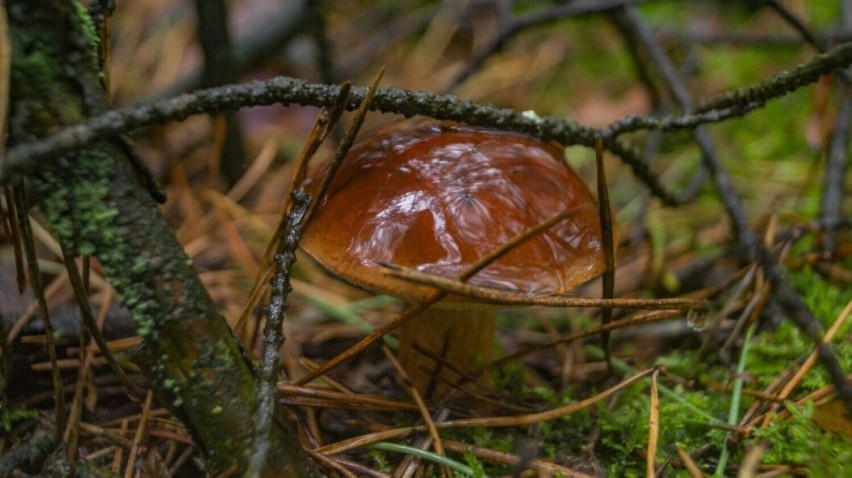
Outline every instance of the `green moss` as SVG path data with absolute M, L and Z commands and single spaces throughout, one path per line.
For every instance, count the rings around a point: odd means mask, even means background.
M 110 278 L 121 292 L 123 301 L 130 311 L 137 324 L 137 331 L 143 337 L 149 337 L 157 329 L 152 308 L 153 300 L 140 290 L 141 279 L 148 273 L 149 263 L 145 258 L 134 257 L 137 253 L 124 241 L 125 233 L 117 222 L 120 212 L 110 196 L 110 176 L 116 166 L 108 148 L 100 147 L 71 154 L 57 161 L 62 175 L 53 169 L 42 171 L 33 183 L 41 200 L 39 206 L 49 227 L 62 243 L 73 252 L 80 255 L 97 255 L 106 266 L 110 274 Z M 122 264 L 133 264 L 128 268 Z
M 218 358 L 216 359 L 222 360 L 224 365 L 227 367 L 233 366 L 233 362 L 232 362 L 234 354 L 233 354 L 229 344 L 222 341 L 216 345 L 217 349 L 217 353 L 211 355 Z
M 21 91 L 18 86 L 22 87 L 24 95 L 27 91 L 40 92 L 55 85 L 56 79 L 60 74 L 55 63 L 50 62 L 52 57 L 41 41 L 35 39 L 13 50 L 13 54 L 17 56 L 11 74 L 11 80 L 15 86 L 17 91 Z M 43 110 L 48 105 L 41 105 Z M 31 105 L 35 107 L 36 103 Z
M 481 461 L 477 458 L 473 452 L 468 450 L 464 452 L 464 457 L 467 464 L 473 471 L 473 475 L 466 475 L 468 476 L 472 476 L 475 478 L 484 478 L 488 476 L 484 467 Z M 454 476 L 462 476 L 458 473 L 455 473 Z
M 595 450 L 597 456 L 607 471 L 607 476 L 644 476 L 646 464 L 640 453 L 647 446 L 649 435 L 650 400 L 647 387 L 634 387 L 624 393 L 615 409 L 606 409 L 604 403 L 599 406 L 601 433 L 601 443 Z M 710 428 L 706 422 L 698 420 L 693 412 L 686 405 L 661 396 L 659 417 L 660 421 L 657 458 L 660 463 L 667 458 L 677 456 L 676 448 L 681 447 L 688 451 L 692 451 L 713 443 L 723 443 L 725 433 L 721 430 Z M 712 414 L 721 416 L 721 409 L 727 405 L 727 400 L 721 396 L 715 396 L 703 391 L 687 391 L 677 387 L 675 391 L 689 403 L 699 407 Z
M 774 333 L 761 335 L 752 348 L 749 358 L 749 373 L 758 378 L 761 386 L 766 386 L 786 368 L 793 364 L 801 363 L 814 349 L 814 342 L 802 333 L 796 325 L 789 320 L 782 323 Z M 852 300 L 852 290 L 834 286 L 808 267 L 791 275 L 791 280 L 796 288 L 800 291 L 806 304 L 821 323 L 827 330 L 840 314 L 844 306 Z M 822 367 L 817 366 L 806 375 L 800 386 L 800 390 L 809 392 L 830 384 L 829 376 Z M 852 342 L 845 340 L 835 340 L 832 345 L 844 370 L 852 370 Z M 836 337 L 847 337 L 852 326 L 848 320 L 838 333 Z
M 21 28 L 15 20 L 19 15 L 31 15 L 32 9 L 27 6 L 19 4 L 12 6 L 8 7 L 10 15 L 10 36 L 12 47 L 12 61 L 10 71 L 11 88 L 15 97 L 10 104 L 9 129 L 11 143 L 29 141 L 45 136 L 54 129 L 56 125 L 76 123 L 84 118 L 78 83 L 73 80 L 69 81 L 77 64 L 72 61 L 55 61 L 56 58 L 68 59 L 68 54 L 64 49 L 68 44 L 54 41 L 50 34 L 50 25 L 43 28 Z M 31 22 L 44 21 L 48 22 L 59 21 L 54 18 L 44 18 L 37 16 L 27 19 Z M 50 101 L 44 101 L 46 94 L 50 94 Z
M 806 2 L 801 5 L 807 10 L 807 22 L 812 31 L 818 31 L 824 28 L 836 28 L 838 21 L 841 17 L 841 2 L 816 2 Z
M 809 267 L 805 267 L 800 271 L 794 273 L 790 276 L 793 284 L 802 294 L 807 305 L 822 324 L 827 327 L 831 325 L 840 314 L 845 306 L 852 298 L 852 289 L 845 287 L 841 288 L 829 282 L 822 276 Z M 847 322 L 837 336 L 841 336 L 852 328 L 852 324 Z
M 517 437 L 525 435 L 526 430 L 510 428 L 504 429 L 478 428 L 447 430 L 441 432 L 442 437 L 462 443 L 469 443 L 475 446 L 514 454 Z M 466 452 L 465 461 L 478 474 L 477 470 L 482 470 L 483 475 L 477 474 L 473 476 L 504 476 L 511 472 L 510 467 L 495 462 L 487 461 L 483 463 L 478 460 L 471 454 L 469 459 Z
M 776 420 L 767 427 L 755 430 L 755 436 L 767 439 L 771 445 L 762 459 L 765 464 L 795 464 L 806 468 L 807 476 L 834 477 L 846 476 L 852 463 L 852 439 L 821 430 L 813 420 L 814 404 L 809 402 L 802 409 L 788 404 L 787 409 L 793 417 L 786 420 Z
M 387 456 L 388 452 L 382 450 L 374 449 L 370 449 L 368 452 L 369 456 L 374 468 L 381 472 L 388 473 L 392 472 L 392 467 L 389 462 Z
M 145 372 L 154 388 L 171 397 L 175 412 L 189 423 L 195 439 L 211 460 L 211 473 L 245 467 L 245 457 L 239 453 L 251 440 L 251 429 L 244 426 L 255 411 L 255 380 L 223 318 L 216 313 L 215 307 L 179 244 L 148 194 L 141 189 L 122 150 L 107 140 L 52 161 L 27 178 L 48 228 L 71 253 L 96 255 L 136 321 L 138 332 L 143 336 Z M 94 31 L 85 9 L 70 2 L 27 2 L 19 0 L 7 2 L 13 50 L 9 134 L 10 145 L 32 140 L 106 109 L 97 69 Z M 274 446 L 285 452 L 272 455 L 275 466 L 298 463 L 304 458 L 286 423 L 280 422 L 270 438 Z M 210 413 L 220 407 L 222 413 Z
M 90 46 L 90 51 L 93 56 L 92 59 L 96 60 L 97 56 L 97 49 L 101 39 L 98 35 L 94 24 L 86 7 L 80 3 L 75 1 L 73 5 L 75 9 L 75 14 L 71 17 L 77 22 L 78 30 L 86 35 L 87 39 L 86 43 Z
M 38 411 L 36 410 L 25 408 L 11 408 L 4 406 L 0 408 L 0 429 L 8 433 L 18 423 L 36 419 L 38 416 Z
M 524 377 L 525 371 L 523 366 L 519 361 L 514 361 L 501 366 L 494 375 L 495 384 L 495 388 L 511 395 L 515 395 L 519 396 L 523 391 Z
M 149 267 L 148 261 L 144 258 L 139 257 L 135 260 L 133 265 L 131 269 L 131 273 L 140 273 L 145 271 Z
M 46 221 L 62 243 L 78 254 L 91 255 L 99 250 L 98 244 L 120 237 L 114 229 L 113 220 L 118 214 L 115 204 L 108 200 L 109 190 L 108 172 L 113 166 L 111 158 L 103 151 L 95 149 L 69 155 L 59 160 L 59 166 L 65 171 L 75 171 L 72 175 L 60 176 L 52 170 L 43 172 L 34 184 L 42 197 L 41 206 Z

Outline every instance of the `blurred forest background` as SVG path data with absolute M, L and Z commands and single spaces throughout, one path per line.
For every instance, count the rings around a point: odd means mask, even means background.
M 616 375 L 609 374 L 598 335 L 555 345 L 501 365 L 494 385 L 481 396 L 456 397 L 435 422 L 475 417 L 530 416 L 585 400 L 658 363 L 667 371 L 592 401 L 589 407 L 507 426 L 498 422 L 439 431 L 442 453 L 420 433 L 383 438 L 377 433 L 421 423 L 421 416 L 380 347 L 370 348 L 305 387 L 290 383 L 342 352 L 402 311 L 403 304 L 343 285 L 301 255 L 291 271 L 292 292 L 283 328 L 282 377 L 276 391 L 307 450 L 316 476 L 676 476 L 841 476 L 852 468 L 852 419 L 822 363 L 810 358 L 816 343 L 793 320 L 731 218 L 730 206 L 719 198 L 732 192 L 753 235 L 765 243 L 823 332 L 834 327 L 832 348 L 844 373 L 852 373 L 852 340 L 846 318 L 852 309 L 849 176 L 851 106 L 848 45 L 852 40 L 852 1 L 717 1 L 295 1 L 249 0 L 182 2 L 149 0 L 118 3 L 108 22 L 107 97 L 113 108 L 132 107 L 201 88 L 285 76 L 320 84 L 369 85 L 382 66 L 385 70 L 380 86 L 447 94 L 541 118 L 552 117 L 603 130 L 628 116 L 667 117 L 697 112 L 705 100 L 759 83 L 846 45 L 838 70 L 705 127 L 666 130 L 640 128 L 619 136 L 637 147 L 662 184 L 685 201 L 664 205 L 616 154 L 605 154 L 611 206 L 619 227 L 615 298 L 691 297 L 709 300 L 709 307 L 674 313 L 665 321 L 619 329 L 611 336 Z M 10 221 L 4 221 L 0 258 L 0 311 L 3 321 L 3 393 L 0 411 L 0 469 L 15 476 L 46 471 L 56 443 L 74 448 L 66 456 L 108 476 L 226 476 L 236 471 L 207 466 L 192 433 L 162 400 L 139 401 L 94 346 L 81 374 L 80 319 L 59 242 L 46 230 L 37 207 L 31 221 L 56 339 L 56 361 L 48 359 L 44 327 L 31 287 L 18 295 Z M 221 115 L 201 115 L 131 131 L 137 154 L 163 186 L 167 200 L 160 208 L 214 302 L 252 358 L 262 357 L 265 296 L 250 304 L 248 296 L 269 265 L 263 261 L 285 208 L 295 164 L 320 110 L 316 107 L 274 104 Z M 523 307 L 504 310 L 499 323 L 500 357 L 600 325 L 600 308 Z M 91 261 L 88 295 L 112 352 L 145 396 L 137 327 L 96 260 Z M 74 442 L 52 426 L 56 394 L 52 370 L 58 370 L 67 402 L 79 401 Z M 593 186 L 596 178 L 594 148 L 568 144 L 565 159 Z M 425 119 L 371 111 L 358 138 L 389 125 Z M 319 148 L 312 165 L 331 157 L 353 114 L 346 113 L 341 124 Z M 731 189 L 719 192 L 718 175 L 707 173 L 708 156 L 731 181 Z M 575 291 L 578 297 L 600 297 L 599 281 Z M 615 311 L 616 320 L 651 313 Z M 348 447 L 352 437 L 366 437 L 360 445 Z M 51 445 L 36 447 L 41 432 Z

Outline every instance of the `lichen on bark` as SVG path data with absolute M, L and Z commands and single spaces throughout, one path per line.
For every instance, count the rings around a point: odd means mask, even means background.
M 97 258 L 134 318 L 144 345 L 139 359 L 152 387 L 167 406 L 186 423 L 197 443 L 208 456 L 214 474 L 230 469 L 245 470 L 253 438 L 251 425 L 257 401 L 255 374 L 227 323 L 219 313 L 173 233 L 159 213 L 155 202 L 140 184 L 123 149 L 108 138 L 87 148 L 68 154 L 25 179 L 48 228 L 67 250 Z M 95 113 L 106 110 L 105 96 L 100 86 L 91 25 L 83 8 L 64 0 L 43 0 L 36 2 L 10 0 L 6 2 L 12 42 L 12 62 L 9 141 L 12 145 L 41 138 L 61 127 L 73 124 Z M 304 455 L 288 422 L 280 420 L 270 439 L 281 452 L 272 455 L 267 470 L 270 476 L 301 476 L 305 474 Z

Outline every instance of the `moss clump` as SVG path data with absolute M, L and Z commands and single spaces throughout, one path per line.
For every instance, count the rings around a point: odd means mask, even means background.
M 813 403 L 808 402 L 802 409 L 788 403 L 787 409 L 792 415 L 791 419 L 773 421 L 768 427 L 755 430 L 755 436 L 769 440 L 770 446 L 763 458 L 763 464 L 795 464 L 806 468 L 808 476 L 838 477 L 847 476 L 849 468 L 852 463 L 852 440 L 839 434 L 823 431 L 813 419 L 816 410 Z
M 107 173 L 113 165 L 109 156 L 103 151 L 93 149 L 63 157 L 59 161 L 59 167 L 64 171 L 74 171 L 71 178 L 66 174 L 61 177 L 52 168 L 40 174 L 37 181 L 33 183 L 42 199 L 41 206 L 46 221 L 61 243 L 71 248 L 73 252 L 82 255 L 93 255 L 100 249 L 97 243 L 113 240 L 113 219 L 119 214 L 116 206 L 108 200 L 109 190 L 109 180 Z
M 74 30 L 83 33 L 86 37 L 84 44 L 89 46 L 88 50 L 92 56 L 91 59 L 97 62 L 97 49 L 101 41 L 91 17 L 85 6 L 78 2 L 72 2 L 76 13 L 70 18 L 77 22 L 77 26 Z
M 473 452 L 469 451 L 465 451 L 464 456 L 466 462 L 469 467 L 473 470 L 473 474 L 468 476 L 472 476 L 475 478 L 484 478 L 489 476 L 480 460 L 475 456 Z M 461 476 L 460 473 L 455 473 L 454 476 Z
M 784 321 L 773 334 L 763 334 L 753 346 L 749 358 L 749 373 L 759 378 L 761 387 L 767 385 L 785 369 L 793 364 L 799 364 L 814 351 L 814 342 L 790 321 Z M 791 275 L 792 284 L 801 292 L 806 304 L 824 329 L 828 329 L 841 313 L 846 304 L 852 301 L 852 289 L 837 287 L 809 268 L 805 268 Z M 799 387 L 801 391 L 810 392 L 830 384 L 829 376 L 822 367 L 817 366 L 806 375 Z M 834 339 L 832 346 L 844 370 L 852 370 L 852 341 Z M 835 337 L 847 337 L 852 327 L 852 322 L 847 321 Z
M 122 299 L 136 321 L 139 334 L 145 338 L 155 331 L 155 323 L 150 311 L 151 299 L 141 292 L 138 286 L 148 271 L 148 262 L 144 257 L 140 258 L 124 239 L 124 234 L 117 224 L 120 211 L 112 199 L 110 187 L 111 175 L 116 168 L 115 157 L 107 144 L 70 154 L 58 160 L 56 168 L 46 168 L 35 176 L 31 182 L 40 200 L 39 205 L 48 226 L 62 244 L 74 254 L 96 256 L 105 264 L 111 274 L 111 278 L 122 293 Z M 130 263 L 130 267 L 116 266 Z M 117 276 L 114 271 L 122 271 Z
M 645 462 L 640 452 L 647 446 L 649 434 L 650 401 L 648 387 L 634 387 L 624 392 L 614 410 L 606 410 L 600 404 L 601 443 L 596 449 L 596 454 L 607 471 L 607 476 L 645 476 Z M 660 422 L 657 455 L 658 459 L 677 456 L 676 448 L 681 447 L 688 451 L 696 450 L 710 443 L 723 443 L 725 435 L 723 431 L 711 428 L 705 419 L 697 416 L 686 404 L 661 396 L 659 418 Z M 713 415 L 721 415 L 720 409 L 727 405 L 727 400 L 704 391 L 688 391 L 676 386 L 674 391 L 688 403 L 709 412 Z
M 38 411 L 36 410 L 25 408 L 16 408 L 0 407 L 0 429 L 8 433 L 18 423 L 32 420 L 38 417 Z

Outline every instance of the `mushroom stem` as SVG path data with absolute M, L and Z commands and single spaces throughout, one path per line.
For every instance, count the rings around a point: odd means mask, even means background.
M 408 374 L 419 393 L 426 398 L 440 398 L 453 389 L 452 384 L 459 378 L 458 374 L 450 371 L 440 363 L 415 349 L 414 344 L 441 358 L 461 372 L 470 372 L 492 360 L 494 351 L 494 335 L 496 320 L 496 309 L 487 306 L 477 307 L 454 307 L 441 304 L 433 306 L 424 311 L 417 317 L 404 324 L 398 329 L 399 349 L 398 355 L 400 363 Z

